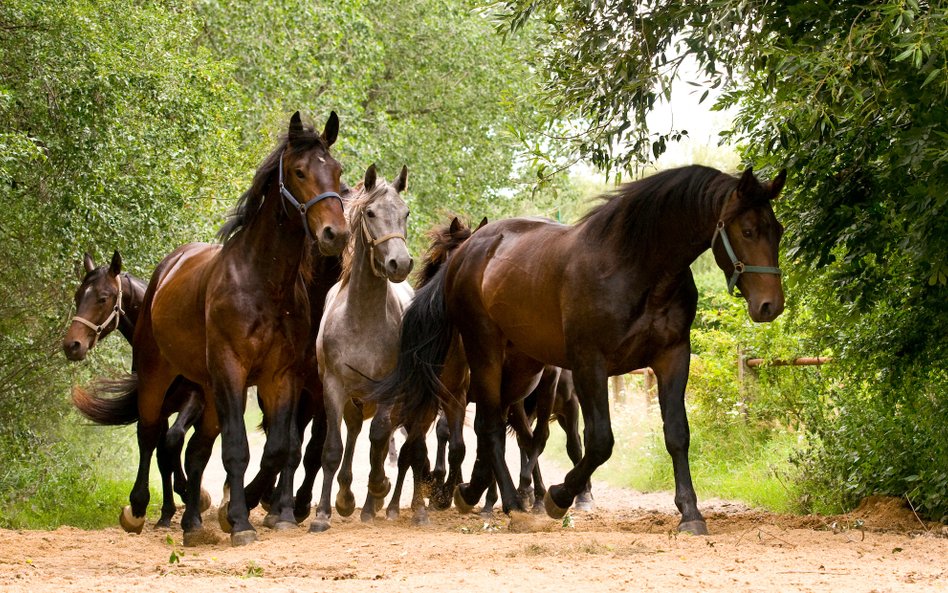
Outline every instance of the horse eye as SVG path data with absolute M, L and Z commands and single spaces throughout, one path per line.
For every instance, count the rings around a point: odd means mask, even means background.
M 296 176 L 300 179 L 304 179 L 305 176 L 304 175 L 303 171 L 300 169 L 296 169 L 295 172 Z
M 99 304 L 103 304 L 107 301 L 107 297 L 105 296 L 101 296 L 97 299 L 97 303 Z
M 752 232 L 751 230 L 747 229 L 746 229 L 742 231 L 742 233 L 743 237 L 747 238 L 751 238 L 753 233 Z
M 370 218 L 374 218 L 376 216 L 374 212 L 370 210 L 367 210 L 366 212 L 366 216 Z

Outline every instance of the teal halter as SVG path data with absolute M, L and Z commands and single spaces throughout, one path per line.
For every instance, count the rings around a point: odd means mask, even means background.
M 724 220 L 719 220 L 712 238 L 711 246 L 713 247 L 718 235 L 734 268 L 734 272 L 728 281 L 728 288 L 729 294 L 733 296 L 733 290 L 741 275 L 745 273 L 762 273 L 773 274 L 781 276 L 782 272 L 779 267 L 746 265 L 738 259 L 731 245 L 726 232 Z

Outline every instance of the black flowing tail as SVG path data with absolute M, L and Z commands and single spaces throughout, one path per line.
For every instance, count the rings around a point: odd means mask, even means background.
M 73 389 L 72 402 L 81 414 L 93 422 L 104 425 L 126 425 L 134 423 L 139 419 L 138 400 L 138 380 L 137 375 L 133 373 L 121 379 L 105 379 L 97 381 L 89 391 L 77 386 Z M 115 394 L 117 397 L 101 397 L 101 393 Z
M 416 293 L 402 320 L 397 365 L 392 372 L 375 385 L 371 398 L 379 403 L 393 406 L 393 424 L 405 426 L 410 434 L 418 430 L 426 430 L 437 414 L 440 401 L 454 397 L 443 384 L 440 378 L 444 363 L 457 331 L 447 315 L 445 293 L 445 266 L 435 276 Z

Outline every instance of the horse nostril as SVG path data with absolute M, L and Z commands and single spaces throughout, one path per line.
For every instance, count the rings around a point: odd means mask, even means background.
M 397 271 L 398 267 L 398 262 L 393 258 L 387 262 L 387 266 L 389 270 L 393 272 Z
M 408 271 L 409 273 L 412 271 L 414 263 L 414 261 L 415 260 L 411 259 L 409 261 Z
M 772 307 L 771 302 L 767 301 L 761 303 L 760 310 L 760 314 L 762 318 L 767 319 L 771 318 L 772 311 Z
M 336 234 L 331 227 L 326 227 L 323 232 L 323 237 L 326 242 L 332 242 L 335 240 Z

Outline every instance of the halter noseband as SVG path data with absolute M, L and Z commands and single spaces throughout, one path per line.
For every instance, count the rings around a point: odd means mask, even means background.
M 280 192 L 283 197 L 299 212 L 302 218 L 303 225 L 309 238 L 315 241 L 316 239 L 311 230 L 306 215 L 309 208 L 324 199 L 334 197 L 342 201 L 341 197 L 338 193 L 331 191 L 324 192 L 317 195 L 304 203 L 300 203 L 284 185 L 283 166 L 283 160 L 284 151 L 280 154 L 279 169 L 279 175 L 278 179 Z
M 111 329 L 118 329 L 120 323 L 121 317 L 125 312 L 122 308 L 122 302 L 123 296 L 121 275 L 117 275 L 116 278 L 118 285 L 118 293 L 115 304 L 109 316 L 101 324 L 97 325 L 78 315 L 72 318 L 72 322 L 78 322 L 90 328 L 94 333 L 94 337 L 89 348 L 93 348 L 104 330 L 110 325 L 113 319 L 115 320 L 115 327 Z
M 711 243 L 712 249 L 716 240 L 720 235 L 721 241 L 734 268 L 734 270 L 728 282 L 728 293 L 733 296 L 733 291 L 741 275 L 745 273 L 761 273 L 774 274 L 781 277 L 782 273 L 779 267 L 746 265 L 738 259 L 731 245 L 726 232 L 724 219 L 718 221 Z
M 371 270 L 376 277 L 382 278 L 386 278 L 385 274 L 378 271 L 376 264 L 374 251 L 377 246 L 386 241 L 397 238 L 407 242 L 405 235 L 401 233 L 390 233 L 378 238 L 373 238 L 367 226 L 364 215 L 362 216 L 361 223 L 364 238 L 370 249 L 369 258 Z

